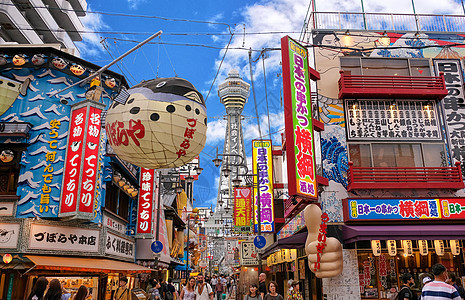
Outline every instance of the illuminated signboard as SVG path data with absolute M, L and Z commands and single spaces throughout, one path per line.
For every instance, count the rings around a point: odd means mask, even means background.
M 234 220 L 234 228 L 237 233 L 252 233 L 252 191 L 250 187 L 238 187 L 234 189 L 234 212 L 233 216 Z
M 309 82 L 310 78 L 308 63 L 308 50 L 287 36 L 281 39 L 284 96 L 285 123 L 288 182 L 289 196 L 297 195 L 306 198 L 317 199 L 317 187 L 314 148 L 314 139 L 312 117 L 312 107 L 310 86 Z
M 69 133 L 64 172 L 59 217 L 76 216 L 82 219 L 94 219 L 95 186 L 98 172 L 99 156 L 99 149 L 101 129 L 100 118 L 104 105 L 94 101 L 83 101 L 73 106 L 71 116 L 69 127 Z
M 449 198 L 447 199 L 351 199 L 345 200 L 345 207 L 346 218 L 348 221 L 355 220 L 414 220 L 437 219 L 465 219 L 465 198 Z
M 154 187 L 154 170 L 152 169 L 141 168 L 140 175 L 140 188 L 138 209 L 137 226 L 137 234 L 152 234 L 153 213 Z
M 253 173 L 258 175 L 258 183 L 257 180 L 257 176 L 254 176 L 254 217 L 255 231 L 258 232 L 258 223 L 261 223 L 261 232 L 274 232 L 274 221 L 273 198 L 273 188 L 272 165 L 272 145 L 271 140 L 252 140 L 253 150 L 252 156 L 253 166 Z M 258 193 L 260 193 L 259 197 L 260 199 L 260 222 L 258 222 Z M 260 187 L 259 192 L 257 188 L 258 184 Z

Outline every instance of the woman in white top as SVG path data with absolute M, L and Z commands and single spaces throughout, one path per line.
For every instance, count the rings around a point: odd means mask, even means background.
M 187 284 L 182 290 L 180 295 L 180 299 L 183 300 L 194 300 L 196 299 L 195 288 L 195 279 L 194 277 L 190 277 Z

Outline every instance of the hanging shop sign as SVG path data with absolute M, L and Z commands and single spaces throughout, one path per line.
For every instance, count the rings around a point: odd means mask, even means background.
M 418 245 L 420 254 L 423 256 L 424 256 L 428 255 L 428 244 L 427 240 L 418 240 Z
M 203 149 L 206 141 L 207 119 L 206 107 L 203 97 L 189 81 L 179 78 L 159 78 L 145 81 L 127 90 L 130 99 L 124 104 L 114 103 L 108 110 L 106 120 L 106 130 L 109 142 L 114 151 L 120 158 L 140 167 L 151 169 L 173 168 L 181 166 L 192 161 Z
M 126 259 L 130 260 L 134 260 L 135 256 L 135 252 L 134 241 L 124 238 L 108 232 L 107 231 L 105 241 L 105 253 L 111 255 L 117 256 Z
M 124 223 L 113 218 L 105 213 L 103 215 L 103 222 L 104 226 L 113 230 L 117 232 L 122 234 L 126 234 L 127 227 Z
M 371 241 L 371 245 L 372 251 L 374 256 L 380 256 L 381 254 L 381 241 L 379 240 L 373 240 Z
M 252 241 L 242 241 L 240 245 L 240 250 L 241 248 L 240 255 L 240 266 L 258 265 L 258 254 L 257 250 Z
M 458 133 L 463 132 L 465 124 L 465 108 L 463 104 L 465 99 L 462 71 L 460 60 L 456 59 L 433 59 L 437 74 L 444 73 L 445 84 L 449 94 L 440 102 L 444 113 L 444 120 L 446 124 L 446 134 L 451 156 L 454 161 L 462 162 L 461 163 L 463 173 L 465 169 L 465 154 L 462 150 L 465 143 L 465 136 Z
M 458 240 L 450 240 L 450 244 L 451 252 L 453 255 L 459 255 L 460 253 L 460 249 L 461 249 L 460 245 L 460 241 Z
M 272 166 L 272 145 L 271 140 L 252 140 L 253 150 L 252 155 L 253 173 L 259 175 L 254 177 L 254 205 L 255 231 L 258 232 L 258 224 L 261 223 L 261 232 L 274 232 L 274 206 Z M 260 199 L 260 212 L 258 212 L 258 199 Z M 260 223 L 258 219 L 258 213 L 260 213 Z
M 15 204 L 15 202 L 0 202 L 0 216 L 13 216 Z
M 434 240 L 434 245 L 436 254 L 439 256 L 443 256 L 444 254 L 444 248 L 445 248 L 443 240 Z
M 100 232 L 99 230 L 79 228 L 75 227 L 55 226 L 39 224 L 31 224 L 29 243 L 29 249 L 40 250 L 71 251 L 91 253 L 98 253 L 99 246 Z
M 388 252 L 390 256 L 396 256 L 397 254 L 397 245 L 396 240 L 387 240 L 387 244 Z
M 105 104 L 93 101 L 83 101 L 73 106 L 69 128 L 69 133 L 64 172 L 59 217 L 66 217 L 74 216 L 83 219 L 93 219 L 94 215 L 95 187 L 98 170 L 99 148 L 101 129 L 100 117 Z
M 252 233 L 252 191 L 251 187 L 235 187 L 234 190 L 234 209 L 233 216 L 234 220 L 233 223 L 235 232 L 240 233 Z
M 440 125 L 437 114 L 436 105 L 434 101 L 413 101 L 404 100 L 370 101 L 356 100 L 356 101 L 346 101 L 347 134 L 348 140 L 423 140 L 441 140 Z
M 411 240 L 402 240 L 402 244 L 404 252 L 404 255 L 408 256 L 412 256 L 413 254 L 413 245 Z
M 277 235 L 279 240 L 290 236 L 297 232 L 304 227 L 305 227 L 305 223 L 303 211 L 301 211 L 279 231 Z
M 465 198 L 452 198 L 448 199 L 352 199 L 344 200 L 344 213 L 347 221 L 358 220 L 407 220 L 442 219 L 465 219 Z
M 154 177 L 155 173 L 153 169 L 141 168 L 140 173 L 140 188 L 138 208 L 137 225 L 136 234 L 141 235 L 152 235 L 153 216 L 154 190 Z
M 288 173 L 288 190 L 290 196 L 299 196 L 305 198 L 317 199 L 316 165 L 315 159 L 313 126 L 312 115 L 312 106 L 310 84 L 310 77 L 308 59 L 308 50 L 289 37 L 287 36 L 281 39 L 283 77 L 285 121 L 287 171 Z
M 13 249 L 18 247 L 18 241 L 20 233 L 20 224 L 18 223 L 0 223 L 0 249 L 3 248 Z

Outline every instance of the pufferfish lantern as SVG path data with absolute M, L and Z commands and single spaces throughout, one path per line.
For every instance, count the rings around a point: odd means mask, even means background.
M 73 74 L 77 76 L 81 76 L 86 70 L 87 69 L 82 66 L 78 64 L 73 64 L 70 68 L 70 70 Z
M 65 68 L 68 64 L 63 58 L 59 57 L 56 57 L 52 59 L 52 63 L 56 68 L 61 70 Z
M 25 64 L 27 62 L 26 55 L 22 54 L 17 54 L 13 57 L 12 61 L 15 66 L 21 66 Z
M 115 102 L 108 109 L 106 119 L 106 129 L 110 145 L 119 157 L 137 166 L 153 169 L 179 167 L 193 160 L 204 148 L 206 139 L 207 121 L 206 107 L 203 97 L 190 82 L 180 78 L 159 78 L 148 81 L 144 81 L 128 90 L 129 97 L 125 105 Z

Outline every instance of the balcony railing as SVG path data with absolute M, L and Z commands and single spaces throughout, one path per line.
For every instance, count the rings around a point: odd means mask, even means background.
M 356 75 L 350 75 L 346 74 L 341 70 L 340 72 L 341 76 L 339 80 L 339 99 L 355 98 L 356 99 L 402 98 L 407 99 L 442 99 L 448 94 L 443 75 L 426 77 L 404 76 L 378 76 Z
M 455 167 L 354 167 L 353 162 L 349 162 L 348 181 L 348 190 L 363 189 L 453 189 L 457 190 L 465 187 L 462 176 L 460 163 L 456 162 Z
M 312 12 L 309 19 L 309 27 L 316 29 L 345 30 L 378 30 L 383 31 L 416 32 L 420 31 L 427 32 L 452 32 L 456 33 L 465 32 L 465 15 L 447 15 L 425 14 L 409 14 L 387 13 L 373 13 L 351 12 Z

